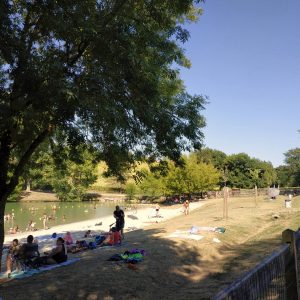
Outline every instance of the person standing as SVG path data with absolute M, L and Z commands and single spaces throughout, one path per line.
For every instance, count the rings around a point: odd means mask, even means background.
M 43 226 L 44 230 L 47 229 L 49 229 L 47 226 L 48 217 L 46 213 L 44 213 L 42 218 L 43 222 Z
M 189 213 L 189 202 L 190 201 L 186 200 L 183 205 L 184 209 L 185 216 L 186 215 L 190 214 Z
M 7 273 L 8 277 L 10 277 L 12 269 L 14 262 L 16 262 L 15 255 L 16 257 L 19 253 L 20 249 L 20 245 L 18 241 L 18 239 L 14 239 L 10 247 L 9 248 L 7 255 L 6 261 L 7 269 Z M 17 266 L 18 268 L 20 267 L 18 266 Z
M 122 239 L 124 239 L 124 231 L 123 233 L 125 222 L 125 218 L 124 220 L 125 215 L 123 210 L 121 210 L 119 206 L 116 206 L 116 210 L 114 212 L 114 216 L 116 220 L 116 229 L 121 232 Z
M 156 217 L 159 217 L 159 213 L 160 207 L 158 203 L 155 205 Z

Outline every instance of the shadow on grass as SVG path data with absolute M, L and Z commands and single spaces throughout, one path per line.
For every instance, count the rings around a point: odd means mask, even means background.
M 76 263 L 32 276 L 21 280 L 14 280 L 3 284 L 0 288 L 0 296 L 6 300 L 15 299 L 107 299 L 144 299 L 210 299 L 216 292 L 253 266 L 267 254 L 276 248 L 273 240 L 235 246 L 235 248 L 224 246 L 218 246 L 216 252 L 208 256 L 201 253 L 201 242 L 194 241 L 186 243 L 164 238 L 165 231 L 160 228 L 153 228 L 126 233 L 126 246 L 92 250 L 87 251 L 78 256 L 83 258 Z M 129 269 L 127 264 L 119 262 L 111 262 L 106 260 L 112 255 L 133 248 L 137 248 L 146 250 L 147 255 L 144 261 L 136 265 L 137 270 Z

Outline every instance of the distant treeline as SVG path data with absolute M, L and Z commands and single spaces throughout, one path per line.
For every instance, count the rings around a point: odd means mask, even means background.
M 128 198 L 132 198 L 138 195 L 143 195 L 153 197 L 186 194 L 203 193 L 209 191 L 217 191 L 226 185 L 232 189 L 241 189 L 264 188 L 275 186 L 285 187 L 292 186 L 299 186 L 300 180 L 300 148 L 289 150 L 285 155 L 285 165 L 274 168 L 272 163 L 253 158 L 245 153 L 227 155 L 222 151 L 206 148 L 183 156 L 178 164 L 166 159 L 150 163 L 138 162 L 129 169 L 124 171 L 123 181 L 118 183 L 116 178 L 107 177 L 107 169 L 103 163 L 99 164 L 92 153 L 86 149 L 77 152 L 76 158 L 72 157 L 72 150 L 66 147 L 52 154 L 54 148 L 44 144 L 32 158 L 22 178 L 21 183 L 14 196 L 15 198 L 23 187 L 56 192 L 60 200 L 81 200 L 87 190 L 93 188 L 100 190 L 111 190 L 116 189 L 127 194 Z M 110 183 L 101 186 L 97 185 L 98 180 L 106 181 Z

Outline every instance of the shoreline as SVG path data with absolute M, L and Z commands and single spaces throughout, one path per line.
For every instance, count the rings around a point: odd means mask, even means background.
M 59 236 L 63 236 L 68 231 L 70 231 L 75 241 L 79 239 L 84 239 L 84 234 L 87 230 L 91 230 L 93 235 L 96 235 L 108 231 L 110 226 L 115 222 L 112 210 L 112 214 L 101 218 L 93 219 L 54 226 L 48 229 L 44 229 L 35 231 L 26 231 L 15 234 L 5 234 L 4 243 L 6 245 L 11 243 L 13 239 L 17 239 L 22 243 L 26 241 L 26 237 L 31 233 L 38 241 L 40 250 L 45 251 L 53 247 L 54 240 L 51 235 L 55 233 Z M 159 213 L 160 217 L 155 217 L 156 212 L 154 206 L 148 207 L 138 208 L 137 211 L 125 210 L 125 224 L 124 231 L 125 233 L 131 231 L 138 230 L 156 223 L 160 223 L 166 221 L 179 215 L 183 215 L 183 208 L 182 203 L 171 207 L 161 207 Z M 200 208 L 205 203 L 201 202 L 194 202 L 190 203 L 190 211 Z M 102 222 L 100 226 L 95 224 Z
M 22 191 L 18 202 L 61 202 L 58 198 L 56 194 L 54 192 L 50 192 L 34 191 L 30 190 L 32 191 Z M 91 199 L 84 201 L 79 201 L 82 202 L 94 202 L 92 201 L 99 202 L 121 202 L 125 201 L 126 195 L 123 193 L 111 193 L 89 190 L 85 193 L 88 195 L 92 195 Z M 69 202 L 73 202 L 71 201 L 66 201 Z

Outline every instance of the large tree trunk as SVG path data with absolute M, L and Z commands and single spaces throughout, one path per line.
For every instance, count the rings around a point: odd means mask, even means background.
M 0 138 L 0 271 L 1 269 L 1 264 L 4 238 L 5 234 L 4 229 L 4 218 L 5 208 L 6 202 L 8 198 L 14 190 L 18 183 L 20 177 L 25 165 L 35 150 L 44 140 L 49 133 L 51 129 L 50 127 L 39 134 L 32 142 L 27 149 L 20 158 L 18 164 L 14 169 L 12 177 L 8 177 L 9 163 L 11 152 L 11 137 L 9 131 L 4 132 Z
M 8 196 L 7 191 L 8 168 L 9 164 L 9 158 L 11 150 L 11 137 L 9 131 L 4 131 L 0 139 L 0 271 L 1 269 L 1 265 L 3 248 L 4 236 L 4 219 L 5 207 Z
M 5 211 L 6 199 L 3 199 L 0 194 L 0 272 L 2 266 L 1 266 L 3 250 L 4 236 L 5 238 L 4 229 L 4 216 L 3 218 Z

